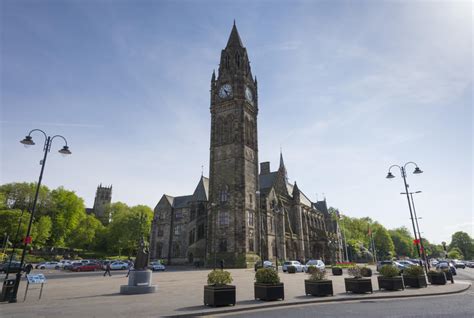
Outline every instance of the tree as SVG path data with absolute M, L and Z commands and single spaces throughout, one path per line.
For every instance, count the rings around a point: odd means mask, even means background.
M 44 246 L 51 235 L 52 226 L 52 222 L 50 217 L 48 216 L 41 216 L 37 222 L 34 222 L 33 227 L 31 232 L 32 240 L 32 244 L 36 247 Z
M 17 209 L 21 210 L 30 211 L 33 203 L 37 185 L 37 183 L 11 183 L 0 186 L 0 193 L 2 193 L 3 204 L 9 209 Z M 37 202 L 35 215 L 44 215 L 48 209 L 50 205 L 49 196 L 49 190 L 46 186 L 42 185 L 40 188 Z
M 410 234 L 408 229 L 405 227 L 401 227 L 388 231 L 394 245 L 395 252 L 398 257 L 403 257 L 401 256 L 409 257 L 413 257 L 414 251 L 413 243 L 413 239 Z
M 73 233 L 73 232 L 78 226 L 82 219 L 86 217 L 84 204 L 82 198 L 80 198 L 72 191 L 65 190 L 65 189 L 61 187 L 51 192 L 51 197 L 52 207 L 50 213 L 52 224 L 52 234 L 50 240 L 50 244 L 57 247 L 61 247 L 65 245 L 66 238 Z
M 374 230 L 374 241 L 378 258 L 379 259 L 390 259 L 395 253 L 395 249 L 391 237 L 386 229 L 381 225 L 377 223 Z
M 151 226 L 151 221 L 153 216 L 153 212 L 149 207 L 141 205 L 129 208 L 125 203 L 116 202 L 110 206 L 111 211 L 114 215 L 113 220 L 108 227 L 108 233 L 107 244 L 109 249 L 120 253 L 122 251 L 130 256 L 135 252 L 139 241 L 143 236 L 146 240 L 148 239 Z
M 21 243 L 24 237 L 25 237 L 29 220 L 29 213 L 14 209 L 15 210 L 0 210 L 0 232 L 2 236 L 5 232 L 9 237 L 9 241 L 15 244 Z M 18 230 L 18 236 L 16 235 Z
M 103 231 L 104 227 L 100 221 L 92 215 L 87 215 L 80 220 L 78 225 L 74 232 L 74 235 L 67 236 L 66 242 L 68 247 L 90 250 L 95 247 L 95 240 L 98 233 Z
M 448 252 L 448 258 L 453 259 L 463 259 L 463 256 L 459 248 L 455 247 Z
M 451 244 L 450 242 L 449 248 L 450 250 L 456 248 L 458 248 L 460 252 L 465 258 L 466 259 L 470 259 L 474 258 L 474 245 L 473 240 L 469 235 L 468 233 L 460 231 L 458 231 L 452 235 Z

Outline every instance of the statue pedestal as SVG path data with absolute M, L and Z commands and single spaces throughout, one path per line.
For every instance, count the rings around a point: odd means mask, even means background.
M 148 270 L 131 270 L 128 279 L 128 285 L 120 285 L 120 294 L 141 294 L 152 293 L 156 292 L 156 285 L 151 285 L 152 271 Z

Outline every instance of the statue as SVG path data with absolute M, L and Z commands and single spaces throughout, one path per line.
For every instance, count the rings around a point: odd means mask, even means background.
M 145 270 L 148 268 L 149 258 L 149 252 L 148 245 L 145 241 L 143 237 L 142 237 L 139 244 L 139 248 L 137 254 L 134 265 L 134 269 L 137 270 Z

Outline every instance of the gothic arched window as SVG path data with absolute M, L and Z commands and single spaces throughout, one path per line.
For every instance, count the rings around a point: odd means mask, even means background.
M 227 202 L 229 199 L 229 189 L 227 185 L 223 185 L 220 192 L 220 202 Z

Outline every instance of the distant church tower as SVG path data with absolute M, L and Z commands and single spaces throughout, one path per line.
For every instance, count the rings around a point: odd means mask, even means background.
M 112 217 L 109 213 L 108 206 L 110 206 L 112 197 L 112 185 L 109 187 L 103 187 L 101 183 L 97 188 L 93 207 L 93 211 L 96 217 L 104 224 L 110 223 Z
M 207 253 L 208 260 L 224 260 L 226 265 L 237 267 L 246 267 L 246 258 L 259 252 L 259 230 L 258 213 L 256 192 L 258 188 L 258 153 L 257 122 L 258 106 L 257 79 L 253 79 L 246 49 L 243 45 L 234 22 L 227 45 L 221 54 L 218 76 L 213 72 L 211 82 L 211 126 L 209 188 L 209 207 Z

